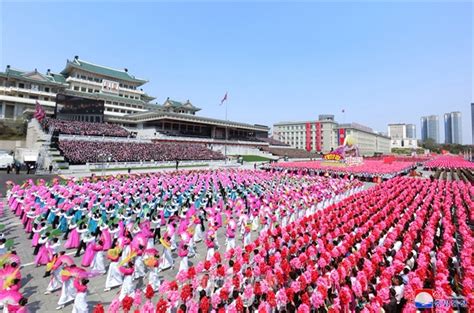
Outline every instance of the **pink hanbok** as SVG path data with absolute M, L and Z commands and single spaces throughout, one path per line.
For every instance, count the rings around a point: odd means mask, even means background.
M 35 265 L 45 265 L 49 262 L 52 255 L 51 251 L 48 244 L 45 244 L 40 247 L 38 254 L 35 258 Z
M 108 228 L 106 228 L 102 230 L 101 235 L 101 239 L 103 243 L 103 250 L 105 251 L 109 250 L 112 246 L 112 240 L 111 235 Z
M 93 237 L 92 240 L 87 245 L 81 264 L 84 267 L 88 267 L 91 265 L 94 258 L 95 253 L 94 250 L 94 246 Z
M 65 244 L 64 247 L 67 249 L 76 249 L 79 247 L 80 243 L 80 236 L 77 230 L 77 227 L 74 227 L 70 233 L 68 239 Z

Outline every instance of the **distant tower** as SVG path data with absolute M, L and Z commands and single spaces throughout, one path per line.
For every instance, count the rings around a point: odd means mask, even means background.
M 416 139 L 416 126 L 413 124 L 406 124 L 406 137 L 410 139 Z
M 437 143 L 439 143 L 439 120 L 438 116 L 434 115 L 429 115 L 431 116 L 426 116 L 421 118 L 422 136 L 422 141 L 424 141 L 429 138 L 434 140 Z
M 461 112 L 452 112 L 450 113 L 445 113 L 444 116 L 445 138 L 445 144 L 462 144 L 462 119 Z

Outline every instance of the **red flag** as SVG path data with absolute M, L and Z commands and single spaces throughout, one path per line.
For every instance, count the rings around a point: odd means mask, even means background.
M 222 105 L 227 99 L 227 92 L 226 92 L 222 100 L 221 101 L 220 105 Z
M 44 108 L 42 107 L 38 101 L 36 101 L 34 117 L 40 122 L 45 118 L 46 114 Z

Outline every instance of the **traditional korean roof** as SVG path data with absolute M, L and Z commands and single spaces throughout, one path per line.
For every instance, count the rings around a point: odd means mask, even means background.
M 24 81 L 32 82 L 40 84 L 59 85 L 66 85 L 65 77 L 60 74 L 56 74 L 49 71 L 45 74 L 40 73 L 36 69 L 32 71 L 26 71 L 17 69 L 7 66 L 5 72 L 0 72 L 1 77 L 13 78 Z
M 165 107 L 181 108 L 196 112 L 201 110 L 200 108 L 196 107 L 188 100 L 185 103 L 173 100 L 168 97 L 162 106 Z
M 84 71 L 107 77 L 114 79 L 131 82 L 135 84 L 141 85 L 149 81 L 144 79 L 140 79 L 128 73 L 128 69 L 121 70 L 108 67 L 91 63 L 80 59 L 76 56 L 72 61 L 68 60 L 67 59 L 66 68 L 60 73 L 66 76 L 70 73 L 71 69 L 80 69 Z

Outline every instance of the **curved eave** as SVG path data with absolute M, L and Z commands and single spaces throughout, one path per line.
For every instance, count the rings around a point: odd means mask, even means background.
M 130 78 L 120 78 L 111 76 L 104 74 L 98 73 L 84 68 L 78 65 L 73 63 L 69 60 L 68 62 L 65 69 L 64 70 L 60 72 L 60 74 L 67 75 L 70 71 L 70 67 L 77 69 L 97 75 L 108 77 L 113 80 L 117 80 L 126 81 L 134 83 L 139 83 L 138 87 L 139 86 L 149 82 L 148 80 L 128 77 Z

